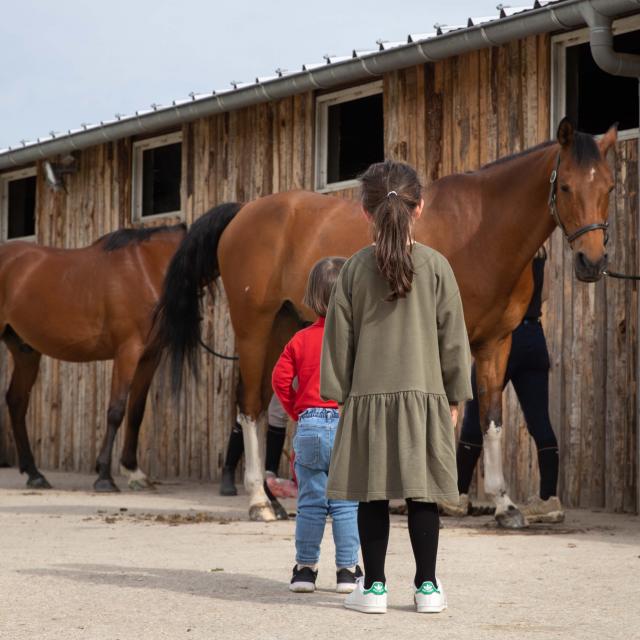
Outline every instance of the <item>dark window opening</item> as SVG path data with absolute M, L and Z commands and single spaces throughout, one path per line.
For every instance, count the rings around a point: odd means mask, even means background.
M 181 143 L 175 143 L 164 146 L 153 148 L 143 151 L 142 158 L 143 166 L 142 205 L 142 216 L 148 216 L 178 211 L 181 209 L 180 196 L 181 174 Z
M 372 163 L 384 160 L 383 113 L 382 93 L 373 95 L 329 106 L 328 115 L 327 181 L 331 183 L 354 179 Z
M 566 48 L 566 93 L 567 115 L 579 130 L 595 135 L 605 133 L 611 125 L 618 122 L 620 131 L 637 128 L 639 124 L 639 112 L 638 79 L 613 76 L 600 69 L 594 61 L 590 51 L 589 42 Z M 614 36 L 614 50 L 625 53 L 640 54 L 640 32 L 636 31 Z
M 35 210 L 36 188 L 36 176 L 8 181 L 8 214 L 7 237 L 9 239 L 27 237 L 35 235 Z

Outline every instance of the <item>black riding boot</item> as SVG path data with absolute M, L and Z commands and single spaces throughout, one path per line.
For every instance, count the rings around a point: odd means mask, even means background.
M 235 485 L 235 471 L 244 450 L 242 428 L 240 424 L 236 423 L 231 432 L 228 443 L 227 452 L 223 469 L 220 487 L 220 495 L 225 496 L 233 496 L 237 495 L 237 489 Z

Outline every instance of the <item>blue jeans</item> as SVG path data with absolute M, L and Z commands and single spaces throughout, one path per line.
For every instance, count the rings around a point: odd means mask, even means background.
M 331 515 L 334 542 L 336 551 L 336 564 L 338 568 L 354 566 L 358 561 L 359 538 L 357 524 L 357 502 L 341 500 L 329 500 L 326 496 L 326 491 L 330 458 L 339 418 L 339 413 L 335 409 L 314 408 L 305 410 L 299 417 L 296 434 L 293 443 L 295 454 L 295 470 L 298 482 L 298 492 L 296 530 L 296 563 L 306 565 L 313 565 L 319 561 L 321 544 L 327 516 Z

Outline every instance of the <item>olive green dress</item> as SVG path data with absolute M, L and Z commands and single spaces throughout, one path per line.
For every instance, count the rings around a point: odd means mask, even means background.
M 373 246 L 360 250 L 345 263 L 333 293 L 326 318 L 321 366 L 321 397 L 343 404 L 330 466 L 327 498 L 366 501 L 407 498 L 430 502 L 458 500 L 454 431 L 449 406 L 472 398 L 470 379 L 470 351 L 459 290 L 451 267 L 443 256 L 430 248 L 415 242 L 412 252 L 415 273 L 411 290 L 406 298 L 386 302 L 390 287 L 377 268 Z

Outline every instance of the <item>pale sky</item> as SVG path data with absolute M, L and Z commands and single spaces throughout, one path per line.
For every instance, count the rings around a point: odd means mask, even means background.
M 82 0 L 0 0 L 0 148 L 67 129 L 148 108 L 151 103 L 165 104 L 189 94 L 229 88 L 229 81 L 253 81 L 256 76 L 271 75 L 277 67 L 296 71 L 304 63 L 323 61 L 321 56 L 350 54 L 353 49 L 375 49 L 377 39 L 404 40 L 408 33 L 432 32 L 434 22 L 451 25 L 465 24 L 468 16 L 497 15 L 496 0 L 398 0 L 390 3 L 373 0 L 325 0 L 311 3 L 300 0 L 225 1 L 213 0 L 114 0 L 107 2 Z M 519 0 L 513 5 L 534 4 Z

